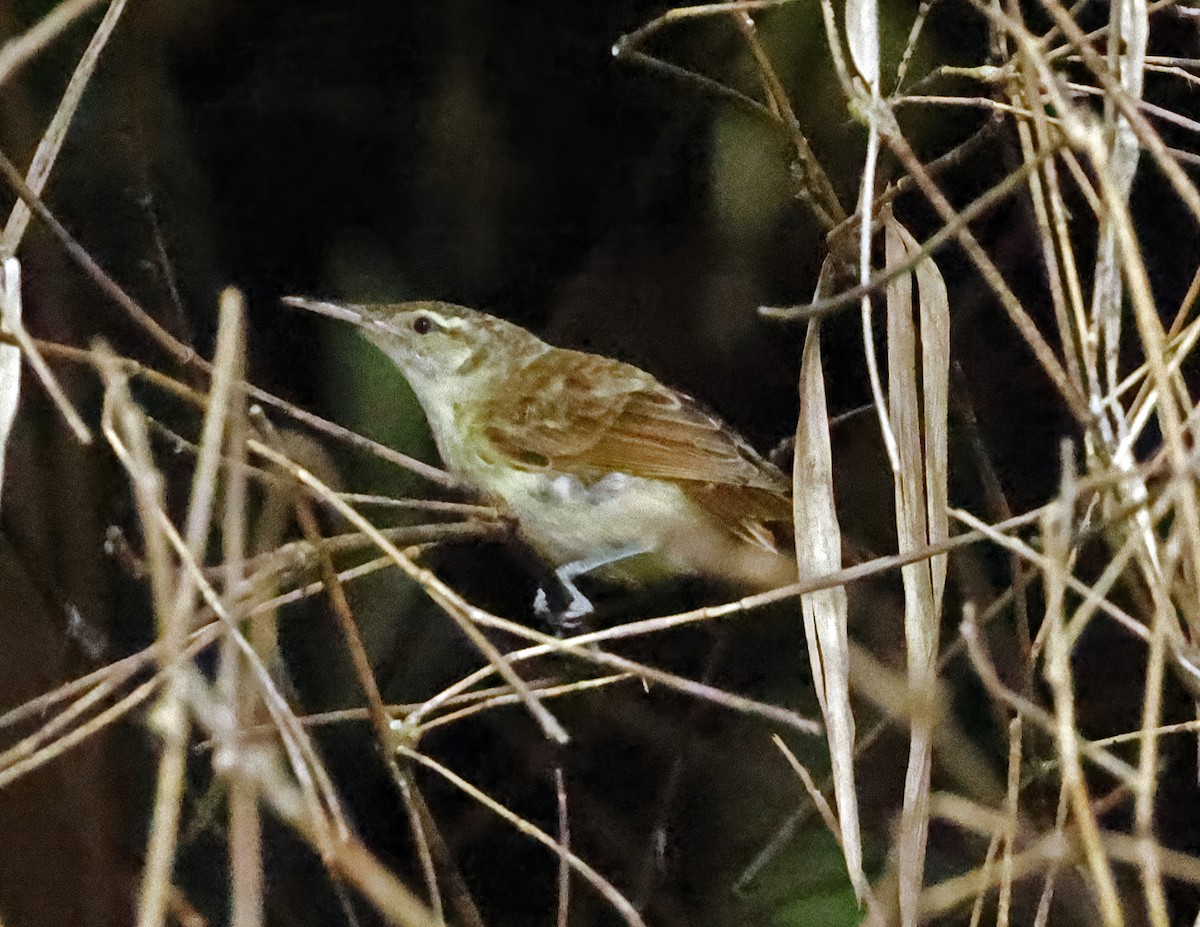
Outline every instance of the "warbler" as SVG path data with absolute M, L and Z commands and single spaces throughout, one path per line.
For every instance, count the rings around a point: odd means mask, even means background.
M 390 358 L 407 380 L 424 411 L 445 467 L 512 515 L 518 535 L 554 570 L 569 598 L 560 617 L 575 620 L 592 608 L 573 580 L 586 572 L 606 581 L 632 586 L 666 576 L 701 576 L 757 591 L 795 580 L 789 479 L 719 418 L 640 368 L 605 356 L 552 346 L 517 324 L 465 307 L 430 300 L 386 305 L 349 305 L 285 296 L 286 304 L 352 323 Z M 539 591 L 538 610 L 546 610 L 547 596 Z

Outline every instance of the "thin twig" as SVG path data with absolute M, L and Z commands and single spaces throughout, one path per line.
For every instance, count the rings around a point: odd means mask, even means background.
M 23 66 L 35 57 L 78 19 L 104 0 L 65 0 L 46 15 L 42 17 L 22 35 L 6 42 L 0 49 L 0 87 L 4 84 Z

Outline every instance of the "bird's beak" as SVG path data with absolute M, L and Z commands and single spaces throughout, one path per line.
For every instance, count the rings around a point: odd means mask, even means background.
M 330 302 L 310 299 L 305 297 L 293 296 L 285 296 L 280 300 L 286 305 L 312 312 L 360 326 L 366 326 L 369 320 L 354 308 Z

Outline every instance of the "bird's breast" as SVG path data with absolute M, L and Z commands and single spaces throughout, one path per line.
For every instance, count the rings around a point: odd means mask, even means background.
M 484 480 L 489 491 L 507 504 L 518 524 L 521 535 L 547 560 L 555 565 L 596 558 L 612 552 L 639 549 L 653 559 L 661 550 L 668 532 L 697 517 L 694 507 L 677 485 L 666 481 L 645 479 L 614 472 L 589 481 L 568 473 L 498 468 Z M 634 566 L 643 568 L 649 564 L 619 563 L 617 573 Z

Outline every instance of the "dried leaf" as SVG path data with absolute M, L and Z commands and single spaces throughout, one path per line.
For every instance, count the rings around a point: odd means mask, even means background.
M 857 70 L 868 85 L 874 86 L 879 82 L 880 58 L 878 5 L 876 0 L 847 0 L 845 11 L 846 25 L 846 34 L 852 60 Z
M 814 683 L 825 720 L 844 857 L 852 883 L 861 902 L 868 886 L 862 866 L 861 839 L 854 771 L 855 724 L 849 698 L 849 651 L 846 626 L 848 609 L 845 588 L 837 587 L 808 594 L 802 598 L 802 610 Z M 794 473 L 794 510 L 797 529 L 797 561 L 800 578 L 827 574 L 841 568 L 841 536 L 834 505 L 829 425 L 820 352 L 819 321 L 810 323 L 804 349 L 800 380 L 800 413 L 796 433 Z
M 949 305 L 946 285 L 936 264 L 930 259 L 919 263 L 915 269 L 918 291 L 922 369 L 925 480 L 929 544 L 935 545 L 948 540 L 948 438 L 950 331 Z M 948 557 L 943 553 L 930 558 L 930 567 L 935 615 L 941 616 Z M 918 250 L 919 245 L 902 226 L 900 230 L 910 251 Z
M 0 349 L 0 493 L 4 485 L 4 464 L 6 448 L 19 403 L 21 367 L 20 348 L 10 344 L 1 344 Z M 3 263 L 3 268 L 0 272 L 0 331 L 11 335 L 21 319 L 20 267 L 18 259 L 8 258 Z
M 898 546 L 899 553 L 920 549 L 947 536 L 947 427 L 949 329 L 947 292 L 935 264 L 925 259 L 912 274 L 899 275 L 887 286 L 887 317 L 889 409 L 897 443 L 899 465 L 894 474 Z M 905 926 L 917 924 L 929 819 L 929 799 L 934 719 L 928 711 L 913 714 L 901 831 L 897 844 L 900 915 Z M 941 605 L 945 578 L 945 556 L 908 565 L 903 570 L 908 679 L 911 691 L 918 696 L 931 696 L 935 676 Z M 889 266 L 903 261 L 920 249 L 916 241 L 893 217 L 886 218 L 886 256 Z M 919 287 L 919 307 L 914 306 L 914 280 Z M 921 323 L 918 360 L 918 315 Z

